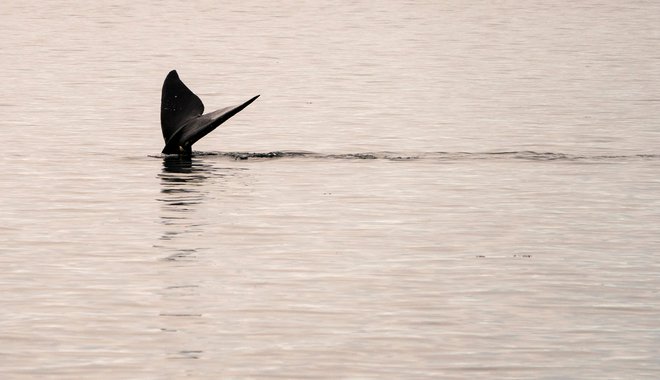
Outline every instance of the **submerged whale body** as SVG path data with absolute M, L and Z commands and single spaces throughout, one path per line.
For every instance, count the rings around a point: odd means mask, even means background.
M 172 70 L 165 79 L 162 90 L 161 107 L 161 125 L 165 146 L 161 153 L 168 154 L 183 154 L 190 155 L 192 151 L 192 145 L 220 125 L 242 110 L 260 96 L 258 95 L 239 105 L 223 108 L 203 115 L 204 106 L 200 98 L 191 91 L 180 79 L 176 70 Z

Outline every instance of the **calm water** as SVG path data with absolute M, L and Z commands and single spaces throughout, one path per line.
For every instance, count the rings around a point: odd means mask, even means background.
M 581 378 L 639 379 L 660 377 L 660 34 L 660 3 L 640 1 L 522 2 L 286 2 L 246 1 L 176 3 L 119 1 L 107 6 L 89 2 L 44 2 L 27 0 L 0 4 L 2 98 L 0 102 L 3 176 L 0 182 L 0 374 L 3 379 L 357 378 L 362 379 Z M 173 68 L 211 111 L 262 94 L 254 104 L 194 146 L 201 153 L 189 160 L 158 155 L 163 145 L 158 119 L 161 83 Z

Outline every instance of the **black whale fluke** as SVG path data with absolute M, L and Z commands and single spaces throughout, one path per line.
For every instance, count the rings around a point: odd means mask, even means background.
M 204 106 L 200 98 L 191 91 L 180 79 L 176 70 L 172 70 L 165 79 L 162 90 L 161 107 L 161 125 L 165 146 L 162 153 L 167 154 L 191 154 L 193 144 L 246 107 L 260 96 L 258 95 L 239 105 L 223 108 L 203 115 Z

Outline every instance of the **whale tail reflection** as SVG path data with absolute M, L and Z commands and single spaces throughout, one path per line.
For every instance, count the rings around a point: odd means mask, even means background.
M 162 132 L 165 144 L 162 154 L 178 154 L 191 155 L 193 144 L 242 110 L 259 97 L 258 95 L 237 106 L 226 107 L 203 115 L 204 106 L 200 98 L 191 91 L 180 79 L 176 70 L 172 70 L 167 76 L 163 84 L 161 102 L 161 111 L 160 115 Z

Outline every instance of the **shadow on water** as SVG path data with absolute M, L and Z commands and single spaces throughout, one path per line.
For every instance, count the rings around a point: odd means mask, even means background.
M 204 197 L 203 185 L 208 177 L 205 166 L 189 157 L 164 157 L 162 170 L 159 176 L 161 183 L 161 197 L 157 199 L 162 203 L 161 223 L 165 228 L 160 239 L 164 245 L 163 248 L 171 252 L 163 259 L 169 261 L 194 260 L 198 248 L 185 248 L 177 247 L 176 240 L 195 231 L 199 226 L 192 217 L 196 206 L 203 203 Z
M 217 167 L 205 157 L 190 157 L 164 156 L 161 170 L 158 176 L 161 188 L 157 201 L 161 204 L 160 220 L 163 230 L 156 247 L 164 253 L 162 260 L 166 266 L 164 270 L 172 272 L 172 282 L 162 288 L 163 310 L 159 315 L 162 324 L 161 331 L 176 336 L 191 323 L 199 320 L 204 314 L 194 307 L 203 290 L 191 277 L 183 274 L 196 269 L 199 254 L 204 252 L 208 247 L 200 246 L 208 224 L 199 212 L 204 208 L 211 186 L 217 191 L 215 185 L 234 175 L 237 169 Z M 198 359 L 204 356 L 204 351 L 190 346 L 191 342 L 187 342 L 184 347 L 179 347 L 168 353 L 168 359 Z
M 200 159 L 196 159 L 189 157 L 176 157 L 168 156 L 163 159 L 163 166 L 162 171 L 159 176 L 161 180 L 161 194 L 164 196 L 158 200 L 163 201 L 167 210 L 175 212 L 185 212 L 190 211 L 192 206 L 200 203 L 204 200 L 203 184 L 208 178 L 213 168 L 210 164 L 206 164 Z M 176 217 L 168 216 L 164 219 L 179 219 Z
M 207 198 L 208 192 L 205 187 L 211 182 L 230 175 L 229 169 L 220 169 L 208 162 L 202 157 L 190 157 L 164 156 L 161 171 L 158 175 L 160 179 L 161 188 L 160 195 L 157 199 L 162 204 L 160 220 L 165 229 L 160 238 L 159 247 L 170 253 L 162 260 L 174 261 L 194 260 L 199 251 L 205 248 L 190 246 L 196 239 L 190 238 L 194 235 L 203 233 L 205 225 L 204 219 L 197 216 L 196 214 Z

